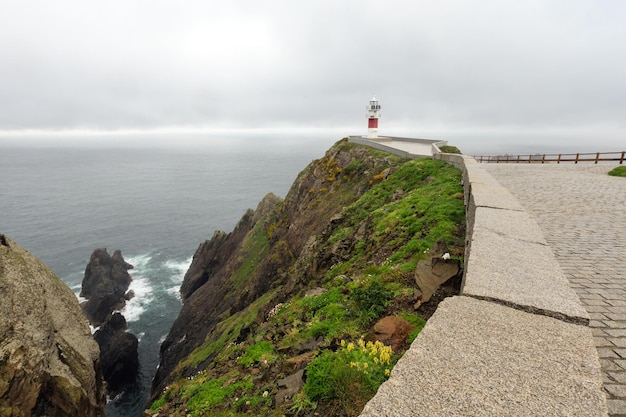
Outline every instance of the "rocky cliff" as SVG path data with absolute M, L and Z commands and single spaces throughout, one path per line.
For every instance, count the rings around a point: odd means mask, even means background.
M 350 415 L 380 382 L 351 383 L 358 398 L 338 400 L 351 395 L 320 390 L 316 383 L 316 361 L 334 360 L 342 356 L 375 351 L 380 353 L 369 369 L 392 361 L 391 357 L 408 345 L 407 334 L 423 325 L 423 318 L 414 309 L 417 300 L 415 274 L 417 264 L 437 241 L 455 258 L 462 258 L 464 243 L 464 212 L 459 172 L 449 165 L 431 160 L 411 161 L 342 140 L 299 174 L 284 200 L 272 194 L 267 195 L 254 210 L 248 210 L 231 233 L 218 232 L 198 247 L 181 288 L 183 307 L 161 348 L 160 366 L 153 382 L 153 410 L 163 415 L 200 415 L 218 410 L 246 414 L 281 415 L 318 407 L 319 415 Z M 384 327 L 387 340 L 394 340 L 393 352 L 366 344 L 362 336 L 375 343 L 377 330 Z M 324 384 L 343 388 L 343 383 L 328 378 Z M 396 316 L 377 326 L 377 320 L 384 316 Z M 380 368 L 376 378 L 383 378 L 388 369 Z M 332 369 L 344 369 L 337 364 L 327 365 Z M 340 376 L 344 383 L 353 377 Z M 354 348 L 359 340 L 363 347 Z
M 39 260 L 4 235 L 0 236 L 0 416 L 103 416 L 105 403 L 104 384 L 100 372 L 98 347 L 91 334 L 86 320 L 73 292 Z

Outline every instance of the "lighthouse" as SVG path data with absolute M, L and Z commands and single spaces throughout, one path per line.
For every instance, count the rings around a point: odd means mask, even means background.
M 366 115 L 368 119 L 368 138 L 378 138 L 378 119 L 380 115 L 380 106 L 378 101 L 375 96 L 369 101 L 369 105 L 366 107 L 367 113 Z

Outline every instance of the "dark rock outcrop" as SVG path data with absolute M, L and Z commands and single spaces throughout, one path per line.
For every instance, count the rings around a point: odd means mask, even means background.
M 123 315 L 118 313 L 109 316 L 99 330 L 95 332 L 94 337 L 100 348 L 100 359 L 103 376 L 107 382 L 108 393 L 113 397 L 126 388 L 134 381 L 138 373 L 139 366 L 138 353 L 138 340 L 136 336 L 130 333 L 126 332 L 127 324 Z
M 126 331 L 127 325 L 126 321 L 122 314 L 113 312 L 124 307 L 127 300 L 133 297 L 132 291 L 128 291 L 132 279 L 127 270 L 134 268 L 123 259 L 121 252 L 117 249 L 111 257 L 105 248 L 94 250 L 87 265 L 82 283 L 81 295 L 89 300 L 81 306 L 85 315 L 94 327 L 100 327 L 93 336 L 100 348 L 100 361 L 104 378 L 107 383 L 107 393 L 113 397 L 122 391 L 135 381 L 139 369 L 138 354 L 138 340 L 136 336 Z
M 92 337 L 75 295 L 46 265 L 4 235 L 0 236 L 0 416 L 26 416 L 35 415 L 58 416 L 103 416 L 105 400 L 104 385 L 100 371 L 98 346 Z
M 115 251 L 111 257 L 105 248 L 94 250 L 85 271 L 80 295 L 88 300 L 83 306 L 83 310 L 90 322 L 95 327 L 100 326 L 114 310 L 118 310 L 124 307 L 126 300 L 131 296 L 126 294 L 132 279 L 127 271 L 134 267 L 125 262 L 119 250 Z

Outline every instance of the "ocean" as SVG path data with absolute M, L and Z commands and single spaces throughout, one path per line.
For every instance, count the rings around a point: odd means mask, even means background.
M 181 307 L 178 290 L 196 249 L 201 242 L 211 238 L 215 230 L 231 231 L 246 209 L 254 207 L 269 191 L 284 197 L 299 172 L 312 160 L 320 157 L 339 137 L 253 135 L 238 137 L 194 137 L 192 142 L 173 134 L 167 137 L 146 138 L 138 142 L 118 140 L 108 146 L 105 138 L 75 138 L 69 143 L 49 144 L 43 141 L 35 146 L 0 143 L 0 231 L 45 262 L 78 296 L 85 268 L 94 249 L 106 247 L 111 255 L 118 248 L 127 262 L 133 265 L 131 288 L 135 294 L 123 311 L 130 331 L 139 338 L 140 375 L 131 388 L 107 403 L 106 416 L 111 417 L 140 416 L 145 407 L 152 379 L 158 366 L 159 346 L 167 334 Z

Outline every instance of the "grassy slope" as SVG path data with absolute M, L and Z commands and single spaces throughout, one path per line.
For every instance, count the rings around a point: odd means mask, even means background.
M 453 256 L 462 259 L 464 242 L 464 210 L 459 171 L 447 164 L 427 159 L 407 161 L 393 157 L 390 170 L 370 173 L 369 190 L 353 203 L 345 207 L 326 236 L 317 236 L 316 252 L 308 259 L 299 259 L 300 263 L 315 262 L 326 264 L 318 281 L 308 286 L 325 288 L 325 294 L 305 297 L 302 290 L 279 303 L 268 315 L 259 317 L 259 310 L 273 299 L 278 289 L 273 289 L 243 310 L 222 320 L 218 327 L 218 333 L 179 364 L 180 369 L 189 369 L 215 356 L 211 362 L 192 376 L 181 378 L 169 386 L 150 409 L 163 415 L 220 416 L 261 415 L 273 416 L 306 415 L 316 409 L 322 415 L 358 415 L 364 404 L 374 393 L 400 355 L 391 353 L 379 346 L 359 342 L 379 317 L 392 314 L 405 318 L 417 327 L 409 338 L 413 339 L 425 321 L 413 310 L 414 270 L 417 262 L 436 241 L 443 240 L 447 243 Z M 265 253 L 276 223 L 264 222 L 246 241 L 244 253 L 251 255 L 233 275 L 234 285 L 239 286 Z M 323 160 L 331 174 L 323 186 L 310 190 L 320 196 L 311 204 L 319 208 L 331 203 L 323 195 L 334 186 L 338 187 L 364 177 L 359 160 L 341 169 L 335 169 L 333 160 Z M 275 397 L 281 392 L 276 381 L 305 366 L 306 384 L 300 392 L 281 402 Z M 301 349 L 308 343 L 314 350 Z M 315 378 L 320 372 L 328 378 Z

